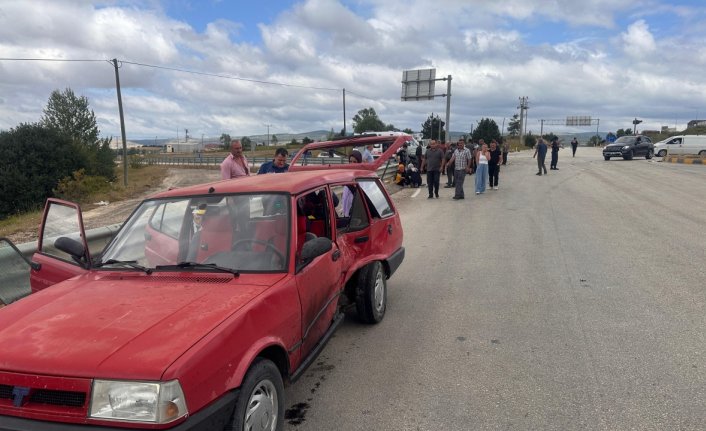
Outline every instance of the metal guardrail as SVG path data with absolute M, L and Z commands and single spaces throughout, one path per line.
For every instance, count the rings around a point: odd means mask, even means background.
M 15 245 L 5 238 L 0 238 L 0 302 L 8 304 L 30 294 L 29 277 L 29 271 L 32 256 L 37 250 L 37 242 Z M 122 224 L 116 224 L 86 231 L 86 237 L 91 255 L 95 255 L 102 250 L 119 229 Z M 189 157 L 166 157 L 162 158 L 145 158 L 146 164 L 161 164 L 187 166 L 206 166 L 220 163 L 222 159 L 214 157 Z M 378 169 L 377 174 L 391 193 L 390 186 L 395 187 L 393 182 L 397 169 L 397 163 L 391 158 L 387 163 Z M 307 164 L 342 164 L 346 162 L 345 158 L 335 157 L 310 157 Z M 250 159 L 250 163 L 262 163 L 272 160 L 264 157 Z

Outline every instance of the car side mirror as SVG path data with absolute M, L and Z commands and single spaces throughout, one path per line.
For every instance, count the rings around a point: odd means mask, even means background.
M 324 254 L 332 249 L 332 242 L 329 238 L 323 237 L 318 237 L 304 243 L 301 253 L 301 258 L 305 263 L 315 258 Z
M 67 237 L 60 237 L 54 241 L 54 245 L 58 250 L 62 251 L 71 255 L 74 260 L 81 263 L 81 259 L 85 256 L 85 249 L 82 243 L 74 239 Z

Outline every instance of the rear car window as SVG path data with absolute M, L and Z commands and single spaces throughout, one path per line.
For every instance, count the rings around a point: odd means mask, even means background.
M 360 180 L 359 184 L 372 205 L 372 209 L 376 210 L 370 212 L 373 213 L 373 217 L 377 216 L 383 218 L 395 214 L 389 202 L 386 195 L 381 188 L 380 184 L 372 179 L 370 180 Z

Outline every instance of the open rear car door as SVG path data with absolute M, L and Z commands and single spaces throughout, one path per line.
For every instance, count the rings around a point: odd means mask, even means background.
M 91 266 L 91 257 L 86 239 L 81 210 L 78 204 L 58 199 L 50 198 L 46 203 L 40 228 L 37 251 L 32 258 L 32 268 L 30 272 L 30 285 L 33 293 L 60 282 L 86 272 Z

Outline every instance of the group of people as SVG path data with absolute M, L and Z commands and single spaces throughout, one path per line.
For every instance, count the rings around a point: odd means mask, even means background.
M 537 159 L 538 167 L 538 171 L 536 175 L 541 176 L 542 174 L 547 175 L 547 170 L 545 160 L 548 149 L 547 145 L 543 138 L 539 138 L 536 145 L 533 157 Z M 560 170 L 557 166 L 558 162 L 558 156 L 559 150 L 564 147 L 559 142 L 559 138 L 555 136 L 551 139 L 549 147 L 551 148 L 551 153 L 550 170 Z M 572 157 L 575 157 L 576 150 L 578 146 L 578 142 L 576 138 L 571 141 L 572 151 Z
M 488 146 L 483 139 L 471 148 L 466 148 L 464 139 L 459 139 L 454 147 L 450 143 L 440 144 L 434 139 L 421 157 L 419 171 L 427 173 L 428 199 L 439 198 L 440 180 L 442 173 L 446 173 L 447 179 L 445 187 L 455 189 L 453 200 L 465 199 L 463 187 L 466 175 L 475 174 L 475 194 L 485 193 L 487 183 L 491 189 L 497 190 L 499 186 L 499 178 L 500 166 L 506 164 L 509 147 L 506 142 L 502 147 L 494 138 Z

